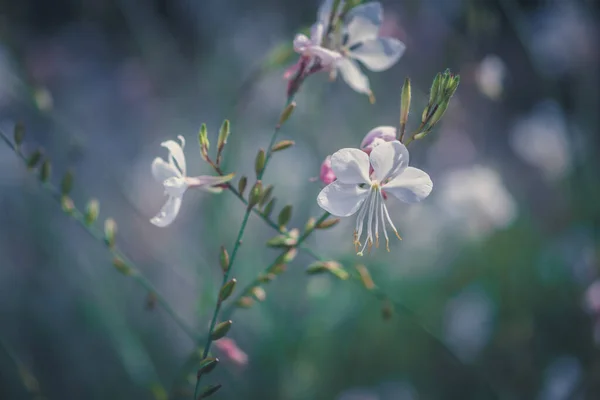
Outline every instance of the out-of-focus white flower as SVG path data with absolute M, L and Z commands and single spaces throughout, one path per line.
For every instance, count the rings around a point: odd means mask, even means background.
M 346 83 L 357 92 L 367 94 L 373 103 L 374 97 L 370 88 L 369 80 L 362 72 L 357 62 L 361 62 L 369 70 L 377 72 L 386 70 L 396 63 L 405 51 L 405 45 L 399 39 L 388 37 L 378 37 L 383 18 L 383 10 L 381 4 L 377 2 L 371 2 L 355 7 L 349 11 L 344 20 L 343 31 L 343 39 L 339 51 L 343 57 L 336 61 L 336 66 Z
M 580 379 L 582 374 L 582 366 L 578 359 L 572 356 L 563 356 L 558 358 L 548 366 L 544 374 L 545 377 L 541 392 L 537 398 L 540 400 L 562 400 L 570 398 Z
M 375 128 L 368 132 L 361 142 L 360 149 L 364 151 L 369 154 L 373 148 L 381 144 L 386 142 L 390 142 L 396 140 L 396 128 L 389 126 L 380 126 Z
M 496 100 L 500 98 L 503 92 L 506 75 L 506 68 L 505 64 L 501 58 L 495 55 L 488 55 L 482 60 L 477 69 L 476 74 L 476 82 L 479 89 L 483 94 L 491 99 Z
M 488 295 L 480 288 L 473 287 L 467 289 L 447 303 L 445 314 L 445 329 L 444 337 L 446 341 L 463 360 L 472 360 L 484 347 L 487 343 L 493 330 L 493 314 L 492 303 Z
M 230 360 L 235 364 L 241 366 L 245 366 L 248 362 L 248 357 L 246 353 L 238 347 L 235 341 L 226 337 L 214 342 L 215 347 L 224 354 L 224 356 Z
M 157 215 L 150 220 L 151 223 L 160 227 L 165 227 L 171 224 L 174 220 L 179 212 L 181 205 L 183 196 L 187 189 L 193 187 L 214 193 L 219 193 L 223 190 L 220 186 L 232 179 L 233 174 L 225 176 L 206 176 L 188 177 L 186 174 L 186 162 L 183 150 L 185 144 L 185 140 L 182 136 L 178 136 L 181 144 L 171 140 L 166 141 L 160 144 L 169 150 L 168 162 L 159 157 L 155 158 L 152 163 L 152 174 L 157 181 L 163 184 L 168 199 Z
M 358 255 L 362 255 L 366 247 L 370 250 L 373 244 L 377 247 L 379 243 L 379 223 L 381 222 L 386 241 L 386 247 L 389 252 L 389 241 L 386 229 L 386 220 L 398 238 L 400 237 L 389 215 L 382 193 L 384 191 L 407 203 L 419 202 L 430 194 L 433 184 L 428 174 L 419 169 L 409 166 L 409 153 L 405 146 L 398 141 L 383 143 L 374 148 L 369 155 L 360 149 L 344 148 L 331 155 L 331 165 L 337 180 L 325 187 L 318 195 L 317 202 L 322 209 L 338 217 L 346 217 L 358 213 L 354 237 L 354 242 Z M 361 235 L 366 224 L 367 237 L 361 250 L 359 251 Z
M 560 106 L 553 101 L 546 101 L 537 105 L 530 115 L 517 121 L 512 130 L 511 137 L 511 145 L 516 154 L 528 163 L 540 169 L 548 179 L 560 179 L 570 170 L 571 162 L 570 144 L 567 135 L 567 122 Z
M 496 229 L 504 228 L 511 224 L 517 214 L 517 207 L 513 198 L 504 186 L 498 173 L 490 168 L 479 166 L 474 166 L 469 168 L 454 170 L 442 178 L 438 192 L 438 199 L 440 207 L 454 222 L 457 227 L 464 230 L 467 235 L 474 238 L 482 237 Z

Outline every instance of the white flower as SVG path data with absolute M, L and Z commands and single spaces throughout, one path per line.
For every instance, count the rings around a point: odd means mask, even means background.
M 357 92 L 367 94 L 373 102 L 374 98 L 370 89 L 369 79 L 362 73 L 357 61 L 361 62 L 365 67 L 376 72 L 383 71 L 394 65 L 405 51 L 405 45 L 397 39 L 388 37 L 378 37 L 379 30 L 383 19 L 383 10 L 381 4 L 377 2 L 371 2 L 353 8 L 348 13 L 344 21 L 342 46 L 339 51 L 342 55 L 335 65 L 348 85 Z
M 389 252 L 389 241 L 385 225 L 387 221 L 398 238 L 400 237 L 389 215 L 382 193 L 384 191 L 407 203 L 417 202 L 427 197 L 432 189 L 432 182 L 428 174 L 419 169 L 408 166 L 409 160 L 409 153 L 405 146 L 398 141 L 384 142 L 373 148 L 370 155 L 359 149 L 348 148 L 342 149 L 333 154 L 331 158 L 331 164 L 337 180 L 325 187 L 319 194 L 317 200 L 320 207 L 333 215 L 340 217 L 346 217 L 358 213 L 354 237 L 354 242 L 358 256 L 362 255 L 365 248 L 371 249 L 373 241 L 378 248 L 379 240 L 379 225 L 381 220 L 382 229 L 386 240 L 386 247 Z M 367 231 L 366 241 L 359 252 L 360 242 L 365 224 Z
M 227 182 L 232 179 L 233 174 L 225 176 L 208 176 L 188 177 L 186 174 L 186 162 L 183 150 L 186 142 L 182 136 L 177 136 L 182 145 L 171 139 L 160 144 L 169 150 L 168 162 L 159 157 L 155 158 L 152 163 L 152 174 L 157 181 L 163 184 L 168 199 L 157 215 L 149 221 L 158 227 L 165 227 L 172 223 L 180 210 L 183 195 L 189 187 L 195 187 L 213 193 L 218 193 L 222 191 L 222 188 L 218 186 Z

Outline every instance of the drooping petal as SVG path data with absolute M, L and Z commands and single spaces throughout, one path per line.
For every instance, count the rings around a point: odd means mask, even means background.
M 324 33 L 325 28 L 325 24 L 321 22 L 316 22 L 318 23 L 313 24 L 311 28 L 311 35 L 310 39 L 313 45 L 321 45 Z
M 360 183 L 370 184 L 369 173 L 369 158 L 367 154 L 358 149 L 348 148 L 339 150 L 331 156 L 331 167 L 339 182 L 347 184 L 362 184 Z
M 362 42 L 361 44 L 349 51 L 351 57 L 360 61 L 369 69 L 376 72 L 386 70 L 396 63 L 405 51 L 406 47 L 402 42 L 394 38 L 389 38 L 379 38 Z
M 373 148 L 370 154 L 370 163 L 374 171 L 375 178 L 381 183 L 387 179 L 392 179 L 395 177 L 408 167 L 409 159 L 409 154 L 406 146 L 396 140 L 396 141 L 383 143 Z
M 173 177 L 169 178 L 163 182 L 166 194 L 173 197 L 182 197 L 185 191 L 189 188 L 185 178 L 179 177 Z
M 157 215 L 150 220 L 151 223 L 159 227 L 165 227 L 169 225 L 173 222 L 177 215 L 181 207 L 182 197 L 174 197 L 170 196 Z
M 152 168 L 152 173 L 154 177 L 158 182 L 162 183 L 166 180 L 173 177 L 179 177 L 180 173 L 178 169 L 173 165 L 168 163 L 161 158 L 158 157 L 153 160 L 151 168 Z
M 371 93 L 369 81 L 367 77 L 361 72 L 360 68 L 356 62 L 348 58 L 344 57 L 337 62 L 337 67 L 341 74 L 345 82 L 354 90 L 360 93 L 369 94 Z
M 372 144 L 375 139 L 379 138 L 386 142 L 390 141 L 394 141 L 396 138 L 396 128 L 392 126 L 380 126 L 375 128 L 368 132 L 364 138 L 361 143 L 360 148 L 364 150 Z
M 354 214 L 365 200 L 369 192 L 369 188 L 361 188 L 355 184 L 346 184 L 336 181 L 323 188 L 316 199 L 321 208 L 335 216 L 342 217 L 346 217 Z
M 349 11 L 346 17 L 346 31 L 348 35 L 348 41 L 346 44 L 349 48 L 358 43 L 377 38 L 378 34 L 383 18 L 383 11 L 380 3 L 376 2 L 371 2 L 355 7 Z
M 169 140 L 160 144 L 169 150 L 169 162 L 175 162 L 177 169 L 178 167 L 182 175 L 186 175 L 186 162 L 185 157 L 183 151 L 183 146 L 176 142 L 177 141 Z M 183 137 L 179 136 L 180 140 L 182 140 L 182 145 L 184 142 Z
M 409 203 L 415 203 L 420 201 L 427 197 L 432 191 L 433 184 L 428 174 L 420 169 L 412 167 L 407 167 L 402 173 L 384 185 L 383 189 L 387 192 L 393 195 L 400 200 Z

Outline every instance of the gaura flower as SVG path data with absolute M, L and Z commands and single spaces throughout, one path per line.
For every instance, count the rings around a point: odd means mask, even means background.
M 317 200 L 320 207 L 333 215 L 340 217 L 347 217 L 359 212 L 354 233 L 354 242 L 358 256 L 363 254 L 365 248 L 371 249 L 373 242 L 378 248 L 380 222 L 386 241 L 386 248 L 389 252 L 389 240 L 386 228 L 386 221 L 397 237 L 401 239 L 390 217 L 382 194 L 383 190 L 404 202 L 411 203 L 419 202 L 430 194 L 433 184 L 428 174 L 419 169 L 409 166 L 409 153 L 405 146 L 398 141 L 383 143 L 373 148 L 370 155 L 359 149 L 347 148 L 339 150 L 331 156 L 331 164 L 337 180 L 325 187 L 319 194 Z M 362 234 L 365 227 L 367 235 L 364 244 L 360 250 Z
M 293 42 L 293 46 L 295 51 L 308 59 L 313 60 L 317 57 L 321 67 L 326 67 L 333 64 L 342 57 L 340 53 L 321 46 L 325 27 L 324 23 L 317 22 L 311 29 L 311 37 L 309 38 L 303 34 L 297 34 Z
M 222 176 L 206 176 L 188 177 L 186 174 L 186 162 L 183 150 L 185 143 L 185 139 L 181 136 L 177 136 L 181 143 L 171 140 L 166 141 L 160 144 L 169 151 L 168 158 L 168 162 L 159 157 L 155 158 L 152 163 L 152 174 L 157 181 L 163 184 L 164 188 L 164 192 L 168 197 L 167 201 L 156 216 L 149 221 L 158 227 L 166 227 L 172 223 L 180 210 L 183 194 L 190 188 L 197 188 L 214 193 L 219 193 L 223 190 L 220 186 L 233 178 L 233 174 Z
M 349 11 L 344 20 L 343 33 L 343 40 L 339 51 L 342 57 L 334 63 L 347 84 L 357 92 L 367 94 L 373 103 L 374 97 L 370 89 L 369 79 L 363 74 L 357 62 L 358 60 L 368 69 L 375 72 L 383 71 L 395 64 L 405 51 L 405 44 L 395 38 L 385 37 L 378 37 L 379 30 L 383 20 L 383 10 L 381 4 L 377 2 L 371 2 L 355 7 Z
M 364 151 L 369 155 L 373 148 L 381 144 L 386 142 L 390 142 L 396 140 L 396 128 L 389 126 L 381 126 L 375 128 L 368 132 L 362 141 L 360 147 L 360 149 Z

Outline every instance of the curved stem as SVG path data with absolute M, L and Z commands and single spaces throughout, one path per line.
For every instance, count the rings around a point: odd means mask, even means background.
M 129 275 L 132 279 L 146 290 L 154 294 L 157 301 L 162 307 L 191 339 L 195 341 L 198 340 L 198 336 L 194 331 L 173 308 L 163 295 L 159 293 L 155 286 L 145 277 L 135 263 L 128 258 L 125 254 L 116 247 L 108 247 L 105 242 L 103 232 L 99 229 L 92 225 L 88 225 L 85 221 L 85 216 L 75 205 L 70 215 L 91 236 L 105 245 L 113 256 L 117 257 L 124 261 L 131 270 Z M 0 130 L 0 136 L 3 140 L 15 153 L 22 161 L 27 162 L 27 158 L 9 138 L 4 131 Z M 47 182 L 41 184 L 50 194 L 54 200 L 60 204 L 62 196 L 60 190 L 51 183 Z
M 253 207 L 246 207 L 246 209 L 231 255 L 228 269 L 225 271 L 221 286 L 222 287 L 227 283 L 231 274 L 241 243 L 250 215 L 252 211 Z M 276 141 L 277 137 L 282 125 L 279 122 L 275 127 L 268 147 L 263 168 L 257 173 L 257 181 L 261 181 L 273 153 L 272 149 Z M 203 352 L 203 359 L 207 357 L 212 343 L 212 333 L 216 325 L 222 303 L 221 299 L 219 298 L 215 307 L 211 320 L 208 337 Z M 282 111 L 284 110 L 292 103 L 294 96 L 290 95 L 287 99 Z M 200 377 L 198 377 L 196 383 L 194 394 L 194 399 L 197 399 Z

